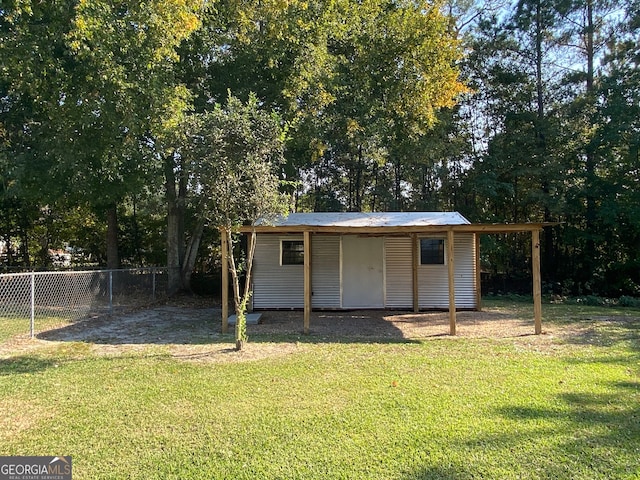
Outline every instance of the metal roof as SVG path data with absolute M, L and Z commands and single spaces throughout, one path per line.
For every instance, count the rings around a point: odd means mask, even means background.
M 258 220 L 254 226 L 248 225 L 239 228 L 238 232 L 245 233 L 297 234 L 305 232 L 323 234 L 405 235 L 410 234 L 439 234 L 451 231 L 461 233 L 491 234 L 495 233 L 526 232 L 540 231 L 544 227 L 557 225 L 559 224 L 546 222 L 541 223 L 473 224 L 457 212 L 377 212 L 373 213 L 353 212 L 317 212 L 313 213 L 292 213 L 286 216 Z
M 435 226 L 467 225 L 471 223 L 458 212 L 376 212 L 372 213 L 356 212 L 316 212 L 312 213 L 292 213 L 285 217 L 278 217 L 272 220 L 256 222 L 256 226 L 291 227 L 300 227 L 304 226 L 315 227 L 338 227 L 342 228 L 381 227 L 412 227 Z

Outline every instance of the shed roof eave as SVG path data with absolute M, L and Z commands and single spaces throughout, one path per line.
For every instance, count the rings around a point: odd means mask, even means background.
M 427 234 L 443 233 L 447 232 L 489 234 L 526 232 L 539 231 L 545 227 L 558 225 L 559 223 L 545 222 L 540 223 L 488 224 L 473 224 L 405 226 L 334 226 L 300 225 L 266 226 L 268 225 L 246 226 L 239 228 L 240 233 L 293 234 L 308 232 L 314 233 L 337 234 L 368 234 L 373 235 L 422 233 Z

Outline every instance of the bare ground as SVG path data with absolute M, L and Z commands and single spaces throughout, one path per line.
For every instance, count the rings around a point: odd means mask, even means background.
M 522 348 L 543 351 L 556 350 L 560 340 L 569 336 L 589 336 L 584 325 L 543 325 L 543 335 L 534 335 L 533 319 L 524 320 L 516 318 L 508 311 L 491 310 L 480 312 L 466 311 L 457 313 L 457 336 L 449 337 L 449 312 L 428 312 L 416 313 L 382 310 L 334 311 L 313 311 L 311 317 L 309 335 L 303 335 L 303 314 L 299 311 L 264 311 L 260 324 L 247 326 L 249 342 L 244 350 L 237 352 L 233 349 L 233 334 L 221 335 L 221 311 L 211 300 L 187 297 L 151 308 L 110 317 L 104 316 L 77 322 L 64 327 L 39 334 L 35 340 L 17 337 L 0 345 L 0 358 L 6 358 L 36 350 L 54 349 L 66 344 L 84 344 L 90 353 L 98 355 L 147 354 L 167 353 L 176 358 L 192 361 L 234 362 L 286 355 L 300 350 L 313 343 L 334 342 L 374 343 L 385 342 L 431 341 L 439 339 L 481 338 L 512 343 Z

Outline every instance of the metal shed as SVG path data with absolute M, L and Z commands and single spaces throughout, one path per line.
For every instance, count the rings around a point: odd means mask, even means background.
M 534 311 L 537 334 L 541 331 L 539 232 L 544 224 L 472 224 L 458 212 L 396 212 L 374 213 L 349 212 L 345 213 L 293 213 L 270 222 L 262 221 L 241 229 L 255 244 L 252 296 L 254 309 L 300 308 L 304 310 L 304 331 L 308 332 L 311 309 L 407 308 L 417 312 L 426 309 L 448 309 L 450 313 L 450 333 L 455 336 L 455 313 L 457 309 L 481 309 L 479 251 L 479 234 L 530 231 L 532 235 L 532 266 L 534 285 Z M 223 250 L 223 332 L 226 328 L 227 311 L 226 284 L 228 280 L 226 248 Z

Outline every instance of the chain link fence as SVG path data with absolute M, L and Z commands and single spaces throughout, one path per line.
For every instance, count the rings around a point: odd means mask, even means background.
M 16 336 L 33 336 L 44 331 L 61 327 L 88 317 L 110 314 L 129 309 L 150 304 L 166 295 L 168 279 L 166 269 L 151 268 L 143 269 L 49 272 L 37 272 L 0 275 L 0 342 Z

